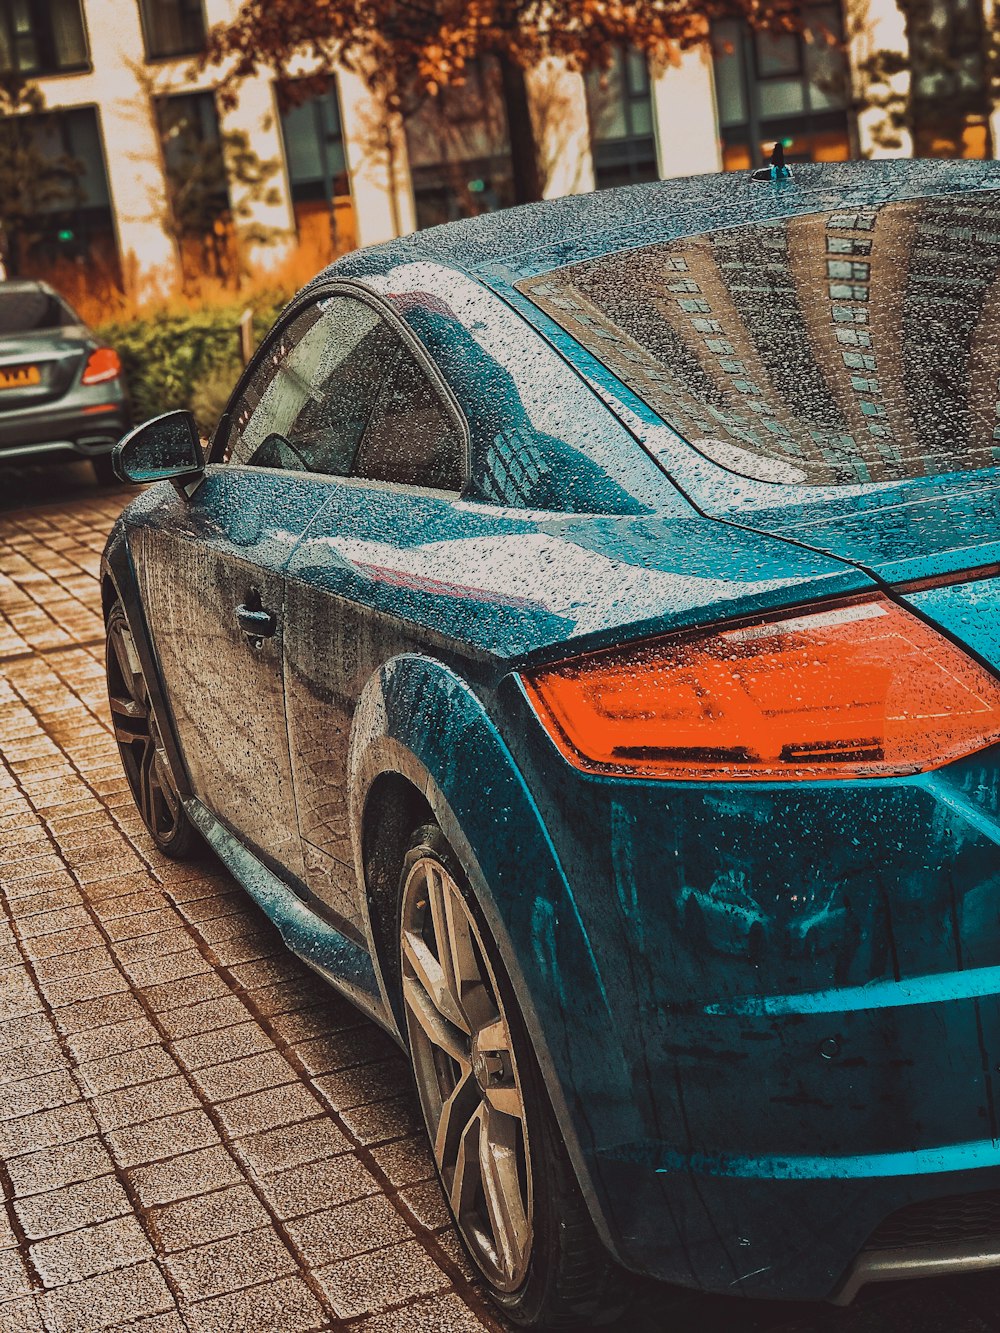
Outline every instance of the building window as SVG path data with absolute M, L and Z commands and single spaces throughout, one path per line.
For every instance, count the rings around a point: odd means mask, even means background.
M 725 169 L 743 170 L 759 166 L 767 159 L 776 139 L 784 140 L 788 161 L 843 161 L 852 155 L 847 109 L 850 97 L 849 73 L 842 41 L 842 26 L 839 8 L 831 5 L 813 5 L 803 10 L 803 32 L 774 34 L 754 31 L 735 19 L 713 24 L 713 52 L 717 103 Z
M 489 59 L 469 65 L 463 85 L 443 88 L 437 96 L 425 98 L 406 118 L 406 133 L 417 224 L 421 228 L 506 207 L 515 202 L 509 137 L 499 67 Z
M 204 47 L 206 31 L 202 0 L 139 0 L 139 5 L 147 59 L 153 60 L 168 59 L 196 54 Z
M 324 262 L 353 247 L 357 241 L 338 92 L 335 80 L 327 92 L 307 99 L 282 111 L 281 125 L 289 185 L 300 243 Z
M 647 59 L 637 51 L 617 50 L 609 71 L 592 71 L 587 77 L 587 95 L 596 186 L 602 188 L 654 180 L 659 178 L 650 81 Z
M 97 109 L 93 105 L 0 120 L 0 151 L 20 151 L 39 165 L 30 182 L 26 182 L 19 197 L 18 224 L 6 238 L 9 271 L 60 278 L 60 270 L 70 266 L 113 283 L 118 279 L 118 260 L 107 173 Z
M 26 75 L 42 76 L 89 69 L 89 54 L 80 0 L 14 0 L 0 0 L 0 71 L 14 70 Z
M 225 160 L 214 95 L 207 91 L 160 97 L 156 102 L 156 114 L 162 144 L 169 203 L 167 224 L 180 253 L 182 268 L 186 275 L 207 271 L 222 279 L 230 276 L 237 258 Z

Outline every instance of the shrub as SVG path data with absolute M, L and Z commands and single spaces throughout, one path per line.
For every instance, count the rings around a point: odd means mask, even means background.
M 235 358 L 215 364 L 193 384 L 190 406 L 204 438 L 210 437 L 226 406 L 242 369 L 240 361 Z
M 120 352 L 131 395 L 135 422 L 181 407 L 195 412 L 202 427 L 215 425 L 205 415 L 226 404 L 221 395 L 226 380 L 232 387 L 239 369 L 239 320 L 245 306 L 240 303 L 205 307 L 191 312 L 162 309 L 133 319 L 104 323 L 96 330 L 99 337 Z M 254 336 L 256 345 L 269 329 L 284 301 L 273 298 L 259 304 L 254 313 Z

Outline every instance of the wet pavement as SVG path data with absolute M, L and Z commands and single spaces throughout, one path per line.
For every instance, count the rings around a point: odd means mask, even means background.
M 108 726 L 97 571 L 105 535 L 128 494 L 97 489 L 85 464 L 0 472 L 0 1192 L 0 1333 L 70 1333 L 126 1327 L 158 1333 L 353 1328 L 367 1331 L 500 1329 L 456 1246 L 420 1135 L 406 1064 L 395 1046 L 290 955 L 271 926 L 216 861 L 175 864 L 157 855 L 132 805 Z M 645 1333 L 973 1333 L 1000 1329 L 1000 1276 L 985 1275 L 869 1289 L 851 1309 L 752 1305 L 645 1288 L 617 1328 Z

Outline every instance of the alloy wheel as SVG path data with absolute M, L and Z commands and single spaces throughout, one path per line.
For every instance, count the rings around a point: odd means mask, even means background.
M 412 863 L 402 893 L 401 934 L 402 995 L 416 1082 L 437 1165 L 453 1213 L 468 1248 L 490 1282 L 501 1291 L 512 1292 L 524 1282 L 532 1249 L 532 1180 L 524 1099 L 507 1017 L 481 935 L 458 884 L 436 857 L 424 856 Z
M 183 810 L 153 711 L 131 633 L 122 613 L 116 609 L 108 623 L 106 666 L 112 726 L 132 794 L 146 827 L 159 844 L 169 843 L 177 834 L 184 818 Z

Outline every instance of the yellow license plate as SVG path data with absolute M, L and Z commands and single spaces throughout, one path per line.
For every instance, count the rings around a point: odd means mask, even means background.
M 40 384 L 41 378 L 39 366 L 29 365 L 4 369 L 0 367 L 0 390 L 24 387 Z

